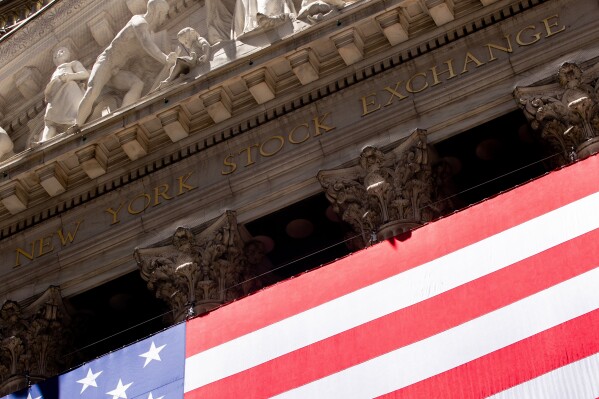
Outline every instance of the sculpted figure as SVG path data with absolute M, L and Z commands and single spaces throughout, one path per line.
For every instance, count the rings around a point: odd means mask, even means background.
M 208 27 L 208 41 L 212 44 L 224 41 L 233 40 L 248 34 L 270 29 L 282 24 L 287 20 L 295 17 L 295 7 L 292 0 L 206 0 Z
M 108 84 L 118 90 L 127 90 L 120 107 L 134 103 L 140 98 L 145 83 L 133 73 L 124 69 L 129 61 L 148 55 L 164 65 L 175 63 L 176 53 L 164 54 L 151 39 L 151 35 L 165 20 L 168 14 L 169 6 L 167 0 L 148 0 L 147 11 L 144 15 L 135 15 L 129 21 L 117 34 L 109 45 L 98 57 L 92 69 L 89 79 L 87 89 L 80 104 L 76 124 L 81 125 L 86 121 L 92 110 L 93 104 L 100 94 L 104 86 Z
M 298 19 L 307 19 L 311 22 L 316 22 L 322 19 L 336 9 L 344 7 L 348 3 L 355 1 L 355 0 L 350 1 L 342 0 L 302 0 L 301 8 L 298 15 Z
M 0 161 L 8 155 L 12 155 L 13 153 L 13 147 L 14 147 L 13 143 L 8 134 L 4 129 L 0 127 Z
M 45 141 L 55 136 L 57 132 L 57 127 L 62 126 L 68 127 L 74 124 L 76 120 L 79 103 L 83 97 L 84 92 L 78 82 L 87 80 L 89 73 L 80 62 L 75 60 L 71 61 L 71 55 L 69 49 L 65 47 L 60 47 L 55 52 L 53 56 L 54 63 L 57 67 L 45 89 L 44 93 L 47 104 L 46 112 L 44 118 L 45 126 L 40 141 L 41 142 Z
M 178 33 L 177 37 L 186 55 L 177 57 L 175 63 L 172 67 L 171 67 L 168 78 L 161 82 L 159 88 L 185 74 L 189 73 L 191 69 L 200 64 L 206 63 L 209 59 L 210 45 L 207 40 L 199 35 L 199 33 L 192 28 L 188 27 L 183 29 Z
M 236 0 L 206 0 L 207 20 L 208 29 L 207 38 L 211 44 L 232 40 L 233 15 L 235 10 Z
M 233 38 L 237 39 L 242 36 L 256 31 L 272 29 L 290 19 L 295 17 L 295 8 L 292 0 L 237 0 L 234 16 Z

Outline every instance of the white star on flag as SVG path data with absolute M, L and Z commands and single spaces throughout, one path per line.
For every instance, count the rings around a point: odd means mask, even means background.
M 103 372 L 101 371 L 95 373 L 94 374 L 91 368 L 89 368 L 86 377 L 77 381 L 77 383 L 78 383 L 82 384 L 82 388 L 80 393 L 83 393 L 89 386 L 98 387 L 96 381 L 95 381 L 98 376 Z
M 33 399 L 30 392 L 29 391 L 27 399 Z M 43 399 L 41 398 L 43 397 L 39 396 L 34 399 Z M 160 399 L 159 397 L 158 399 Z
M 147 399 L 154 399 L 152 394 L 151 391 Z M 164 397 L 165 396 L 161 396 L 161 397 L 155 399 L 163 399 Z
M 152 341 L 150 349 L 146 352 L 138 356 L 146 358 L 144 366 L 143 365 L 144 369 L 152 360 L 162 361 L 159 355 L 160 351 L 166 346 L 166 344 L 159 347 L 156 347 L 153 341 Z
M 107 395 L 111 395 L 114 397 L 111 399 L 118 399 L 122 398 L 127 399 L 126 390 L 133 384 L 132 382 L 126 385 L 123 385 L 121 379 L 119 379 L 117 387 L 113 390 L 109 392 L 107 392 Z

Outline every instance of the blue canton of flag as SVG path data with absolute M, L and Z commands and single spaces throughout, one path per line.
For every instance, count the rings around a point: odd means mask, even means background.
M 185 322 L 149 338 L 104 356 L 67 373 L 35 385 L 28 390 L 9 395 L 1 399 L 182 399 L 185 361 Z

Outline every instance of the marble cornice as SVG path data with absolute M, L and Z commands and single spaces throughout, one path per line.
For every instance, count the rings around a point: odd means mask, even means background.
M 397 9 L 403 0 L 361 2 L 349 8 L 339 17 L 298 33 L 271 46 L 225 65 L 197 79 L 183 82 L 168 90 L 145 97 L 141 103 L 118 111 L 110 116 L 85 125 L 79 134 L 62 136 L 37 148 L 17 155 L 0 166 L 0 189 L 17 181 L 23 184 L 28 197 L 25 211 L 11 214 L 0 205 L 0 238 L 4 238 L 154 172 L 208 149 L 286 114 L 308 106 L 321 99 L 436 50 L 476 32 L 550 0 L 501 1 L 486 7 L 471 1 L 473 11 L 457 20 L 441 27 L 431 24 L 404 43 L 393 46 L 384 42 L 385 36 L 381 33 L 365 39 L 365 58 L 349 68 L 338 54 L 333 57 L 322 57 L 318 80 L 303 85 L 291 74 L 275 77 L 275 85 L 281 84 L 274 100 L 264 105 L 256 105 L 248 91 L 232 96 L 232 116 L 224 122 L 214 123 L 206 111 L 201 99 L 208 91 L 221 90 L 230 94 L 228 85 L 238 82 L 239 77 L 284 60 L 297 50 L 308 49 L 340 30 L 351 29 L 359 24 L 375 23 L 375 17 L 387 11 Z M 55 162 L 68 177 L 66 192 L 52 198 L 40 187 L 35 170 Z M 135 127 L 149 143 L 149 154 L 130 162 L 119 143 L 118 132 Z M 104 157 L 105 174 L 92 179 L 73 161 L 81 151 L 91 149 Z M 184 129 L 187 137 L 172 143 L 163 130 L 171 119 L 159 115 L 177 112 L 177 121 L 185 117 Z

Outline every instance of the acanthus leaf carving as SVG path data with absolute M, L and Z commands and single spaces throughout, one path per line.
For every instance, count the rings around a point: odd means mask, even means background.
M 63 371 L 67 365 L 62 362 L 63 356 L 68 346 L 68 342 L 70 317 L 65 309 L 58 287 L 51 287 L 30 304 L 23 306 L 13 301 L 6 301 L 0 309 L 0 332 L 2 337 L 0 349 L 0 358 L 4 367 L 0 369 L 0 394 L 15 390 L 15 387 L 22 387 L 27 378 L 42 379 Z
M 541 135 L 553 148 L 559 152 L 561 158 L 559 163 L 564 164 L 578 158 L 582 158 L 599 150 L 599 110 L 598 106 L 599 74 L 599 65 L 584 71 L 575 63 L 564 63 L 559 69 L 556 83 L 541 86 L 517 87 L 514 93 L 519 105 L 530 122 L 532 128 L 541 131 Z
M 388 238 L 401 233 L 430 220 L 438 210 L 432 206 L 433 180 L 428 155 L 426 132 L 417 130 L 395 149 L 385 154 L 380 149 L 373 147 L 365 147 L 360 156 L 358 165 L 348 168 L 320 171 L 318 177 L 334 210 L 361 235 L 365 243 L 371 241 L 371 235 L 375 233 L 378 239 Z
M 248 276 L 248 263 L 244 251 L 244 243 L 238 230 L 235 213 L 228 211 L 202 231 L 196 233 L 191 228 L 179 227 L 173 236 L 170 244 L 136 250 L 134 256 L 140 268 L 142 278 L 147 281 L 148 288 L 156 293 L 157 297 L 166 301 L 173 311 L 173 319 L 179 321 L 192 314 L 205 312 L 231 300 L 238 298 L 247 292 L 243 283 Z

